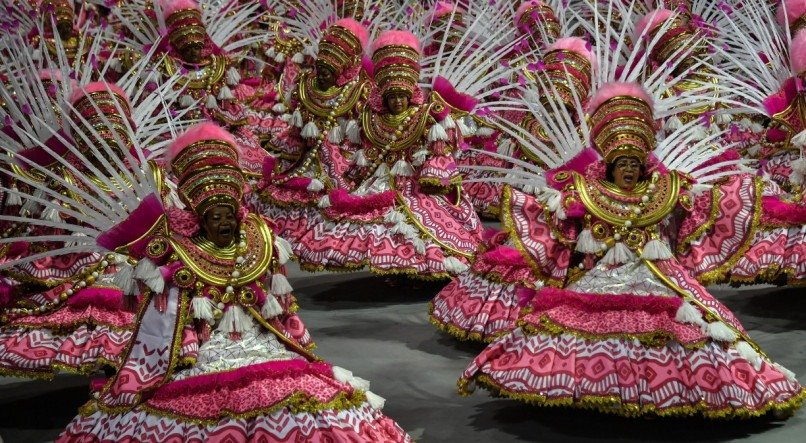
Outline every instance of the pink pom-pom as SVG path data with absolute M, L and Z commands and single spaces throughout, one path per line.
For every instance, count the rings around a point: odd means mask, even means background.
M 221 127 L 213 123 L 206 122 L 194 126 L 178 137 L 174 141 L 169 148 L 169 160 L 171 161 L 186 147 L 196 142 L 203 140 L 219 140 L 225 142 L 238 149 L 238 144 L 230 133 Z
M 799 32 L 791 42 L 790 51 L 790 59 L 792 68 L 794 74 L 798 75 L 806 71 L 806 30 Z
M 568 51 L 576 53 L 587 59 L 591 64 L 594 70 L 598 67 L 597 62 L 592 52 L 590 51 L 588 43 L 583 39 L 576 37 L 562 37 L 548 47 L 547 52 L 558 50 Z
M 382 33 L 375 40 L 372 44 L 372 48 L 371 49 L 373 53 L 379 49 L 390 45 L 405 46 L 415 49 L 421 55 L 420 43 L 417 37 L 413 34 L 411 32 L 399 30 L 390 30 Z
M 673 15 L 675 15 L 673 11 L 666 9 L 657 9 L 648 13 L 639 20 L 635 27 L 633 39 L 638 40 L 644 33 L 648 34 L 656 27 Z
M 174 13 L 181 10 L 193 9 L 200 10 L 198 4 L 193 0 L 161 0 L 160 5 L 164 17 L 170 17 Z
M 44 69 L 39 71 L 39 77 L 41 80 L 45 80 L 61 82 L 62 78 L 62 75 L 60 71 L 53 69 Z
M 529 10 L 540 7 L 543 3 L 540 1 L 535 0 L 531 0 L 522 3 L 516 11 L 515 16 L 515 23 L 520 23 L 522 16 Z
M 652 99 L 642 86 L 636 83 L 620 82 L 614 82 L 603 85 L 592 98 L 588 106 L 588 112 L 592 113 L 602 104 L 613 97 L 622 96 L 628 96 L 637 98 L 643 100 L 652 108 L 654 104 Z
M 784 0 L 777 10 L 776 18 L 779 25 L 784 26 L 787 22 L 791 24 L 805 13 L 806 13 L 806 0 Z M 786 7 L 786 11 L 784 11 L 784 7 Z
M 118 95 L 124 99 L 129 107 L 132 107 L 128 96 L 124 90 L 118 86 L 112 83 L 100 82 L 93 82 L 73 90 L 70 96 L 70 103 L 74 104 L 86 95 L 98 92 L 111 92 Z
M 357 37 L 361 45 L 362 49 L 367 47 L 368 41 L 368 33 L 365 27 L 355 20 L 351 18 L 346 18 L 338 20 L 331 26 L 338 26 L 348 30 Z

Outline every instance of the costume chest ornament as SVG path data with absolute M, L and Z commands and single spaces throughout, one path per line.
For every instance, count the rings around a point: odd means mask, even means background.
M 316 80 L 312 72 L 305 72 L 300 83 L 298 94 L 301 102 L 308 113 L 320 118 L 337 118 L 347 113 L 355 107 L 361 96 L 362 87 L 361 89 L 358 79 L 353 80 L 340 87 L 334 87 L 326 91 L 318 91 L 315 87 L 314 83 Z
M 271 264 L 273 253 L 273 241 L 271 231 L 263 220 L 258 215 L 250 214 L 241 224 L 242 235 L 241 244 L 230 248 L 215 248 L 207 241 L 196 238 L 176 237 L 168 240 L 183 266 L 174 272 L 174 283 L 181 288 L 191 288 L 194 284 L 201 283 L 218 287 L 242 287 L 248 285 L 265 276 Z M 149 251 L 149 255 L 159 255 L 159 251 Z M 153 242 L 156 249 L 160 249 L 157 242 Z
M 402 114 L 395 116 L 390 114 L 373 112 L 369 106 L 365 106 L 362 115 L 362 125 L 366 136 L 372 145 L 386 152 L 403 150 L 410 147 L 422 139 L 429 116 L 429 106 L 412 106 Z
M 574 186 L 582 203 L 591 215 L 613 226 L 642 228 L 657 224 L 665 218 L 673 210 L 681 196 L 680 191 L 681 182 L 680 177 L 676 172 L 662 175 L 655 172 L 649 182 L 640 182 L 633 191 L 629 192 L 620 189 L 612 183 L 602 180 L 594 182 L 585 180 L 583 176 L 574 173 Z

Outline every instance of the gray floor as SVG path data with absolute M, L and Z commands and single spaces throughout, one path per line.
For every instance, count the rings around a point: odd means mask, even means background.
M 420 442 L 579 442 L 596 441 L 645 442 L 689 441 L 806 442 L 806 414 L 802 411 L 785 422 L 763 419 L 731 422 L 694 419 L 652 420 L 631 420 L 574 410 L 533 408 L 514 401 L 490 398 L 483 390 L 466 399 L 455 395 L 455 379 L 481 346 L 458 342 L 439 332 L 427 322 L 427 303 L 442 285 L 434 284 L 390 288 L 382 280 L 365 273 L 343 274 L 307 274 L 293 268 L 290 279 L 301 304 L 301 314 L 318 343 L 318 353 L 333 363 L 347 368 L 373 382 L 373 391 L 387 398 L 386 414 L 395 419 Z M 783 289 L 758 287 L 738 289 L 717 287 L 712 290 L 738 315 L 753 336 L 772 357 L 797 373 L 800 380 L 806 380 L 806 288 Z M 79 377 L 63 376 L 52 382 L 42 382 L 0 378 L 0 434 L 6 443 L 52 441 L 86 398 L 86 381 Z

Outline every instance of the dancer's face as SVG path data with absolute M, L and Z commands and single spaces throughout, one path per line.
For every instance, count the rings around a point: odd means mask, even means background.
M 615 161 L 612 172 L 613 178 L 616 185 L 620 188 L 624 190 L 630 191 L 634 189 L 640 179 L 641 163 L 637 158 L 624 156 L 626 157 L 620 157 Z
M 235 242 L 236 234 L 238 231 L 238 221 L 231 207 L 220 205 L 210 209 L 205 213 L 203 221 L 203 226 L 205 237 L 219 247 L 226 247 Z
M 321 65 L 316 65 L 316 77 L 317 85 L 320 90 L 324 91 L 330 88 L 335 85 L 336 81 L 336 77 L 334 72 L 329 68 L 325 66 Z
M 408 109 L 409 105 L 409 97 L 405 93 L 399 92 L 390 92 L 386 97 L 386 105 L 392 115 L 398 115 L 404 112 Z

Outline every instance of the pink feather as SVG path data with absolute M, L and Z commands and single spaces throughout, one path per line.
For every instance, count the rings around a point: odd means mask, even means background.
M 806 12 L 806 0 L 784 0 L 777 10 L 776 18 L 779 25 L 784 26 L 786 21 L 791 24 Z M 784 6 L 786 7 L 786 11 L 784 11 Z
M 651 11 L 641 18 L 635 26 L 634 35 L 635 40 L 639 39 L 644 33 L 648 34 L 656 27 L 673 15 L 673 11 L 666 9 L 656 9 L 658 10 Z
M 440 19 L 449 15 L 458 8 L 452 2 L 442 1 L 438 1 L 435 6 L 435 9 L 430 19 L 433 21 Z
M 588 112 L 593 112 L 602 104 L 613 97 L 622 96 L 628 96 L 637 98 L 646 102 L 650 107 L 654 107 L 654 102 L 644 88 L 638 84 L 626 82 L 614 82 L 605 84 L 601 87 L 592 98 L 588 106 Z
M 792 41 L 790 47 L 790 59 L 792 68 L 794 74 L 798 75 L 806 71 L 806 30 L 804 30 L 799 32 Z
M 238 148 L 238 144 L 231 134 L 221 127 L 213 123 L 207 122 L 196 125 L 189 129 L 184 133 L 175 139 L 169 148 L 169 161 L 171 161 L 186 147 L 198 141 L 205 140 L 220 140 L 229 143 L 234 147 Z
M 568 162 L 559 168 L 548 171 L 546 175 L 547 179 L 547 184 L 556 189 L 560 189 L 566 185 L 567 181 L 560 182 L 556 181 L 555 177 L 558 173 L 563 172 L 573 171 L 580 174 L 584 174 L 588 165 L 589 165 L 600 160 L 599 154 L 593 148 L 587 148 L 578 154 Z
M 420 54 L 421 54 L 420 42 L 416 36 L 408 31 L 394 30 L 390 30 L 381 33 L 372 44 L 372 48 L 371 49 L 373 53 L 379 49 L 389 45 L 405 46 L 413 48 Z
M 457 91 L 449 81 L 442 76 L 438 76 L 435 80 L 433 86 L 433 90 L 437 92 L 447 103 L 456 108 L 466 112 L 470 112 L 474 109 L 478 102 L 477 100 L 470 96 Z
M 779 197 L 765 196 L 762 199 L 762 212 L 765 219 L 772 219 L 768 221 L 778 221 L 793 225 L 801 225 L 806 222 L 806 205 L 801 205 L 794 203 L 783 202 Z
M 533 299 L 531 304 L 536 311 L 544 311 L 560 306 L 566 305 L 582 311 L 592 313 L 610 311 L 644 311 L 651 314 L 657 314 L 665 312 L 671 316 L 675 315 L 682 302 L 682 298 L 655 296 L 638 296 L 630 294 L 608 294 L 604 296 L 597 294 L 581 293 L 568 290 L 550 287 L 544 287 L 538 291 L 537 296 Z

